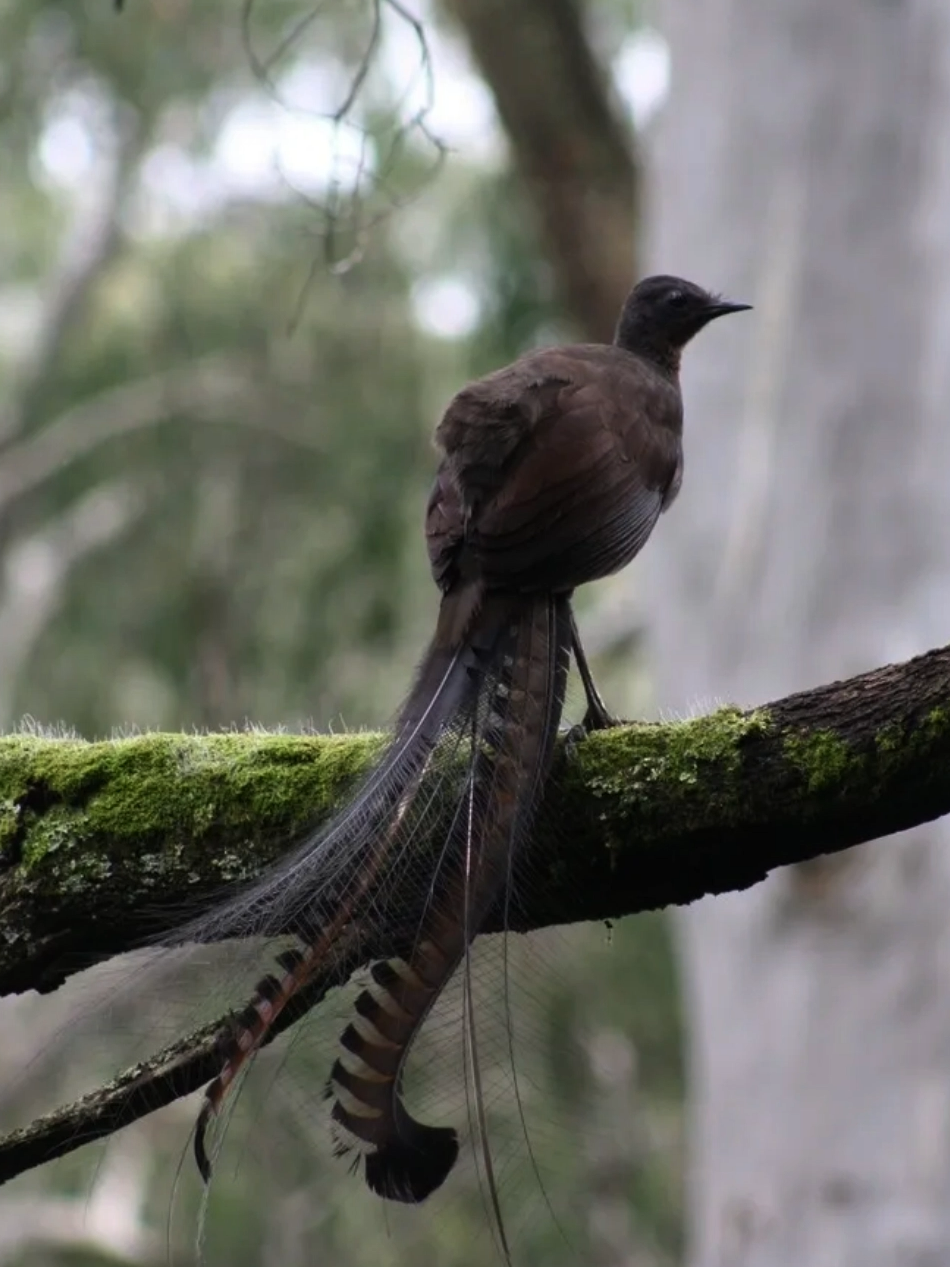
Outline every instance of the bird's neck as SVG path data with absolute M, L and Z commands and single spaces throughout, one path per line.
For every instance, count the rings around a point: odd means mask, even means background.
M 667 376 L 675 380 L 678 378 L 681 356 L 681 348 L 672 344 L 669 339 L 640 323 L 635 320 L 622 320 L 618 326 L 614 341 L 616 346 L 641 358 L 660 370 Z

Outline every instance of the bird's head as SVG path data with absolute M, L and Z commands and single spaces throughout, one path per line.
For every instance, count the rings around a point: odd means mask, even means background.
M 752 308 L 749 304 L 729 302 L 691 282 L 673 276 L 656 275 L 645 278 L 636 285 L 627 298 L 618 324 L 615 342 L 620 347 L 676 367 L 681 349 L 707 324 L 718 317 Z

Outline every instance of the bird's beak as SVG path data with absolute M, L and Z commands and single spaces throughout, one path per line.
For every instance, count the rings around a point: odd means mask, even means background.
M 748 310 L 751 310 L 752 305 L 744 303 L 736 303 L 725 301 L 717 301 L 707 307 L 706 311 L 708 320 L 717 318 L 721 316 Z

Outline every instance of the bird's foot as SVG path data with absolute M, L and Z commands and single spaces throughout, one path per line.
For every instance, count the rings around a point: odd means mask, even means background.
M 610 729 L 624 724 L 621 720 L 615 717 L 602 706 L 598 708 L 589 707 L 581 722 L 570 727 L 566 733 L 564 742 L 568 757 L 572 757 L 578 745 L 594 732 Z
M 610 729 L 622 725 L 622 721 L 609 712 L 600 697 L 588 701 L 588 707 L 581 724 L 585 734 L 600 730 Z

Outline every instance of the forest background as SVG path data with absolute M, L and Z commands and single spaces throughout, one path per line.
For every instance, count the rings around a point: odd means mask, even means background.
M 103 0 L 72 4 L 13 0 L 0 14 L 0 669 L 0 724 L 62 725 L 90 737 L 137 729 L 380 726 L 395 709 L 436 607 L 419 532 L 440 406 L 461 383 L 544 341 L 607 337 L 632 277 L 660 267 L 756 304 L 755 330 L 719 330 L 687 360 L 687 478 L 683 497 L 641 566 L 587 595 L 580 619 L 617 712 L 691 711 L 722 697 L 748 704 L 940 644 L 949 629 L 950 17 L 940 0 L 669 2 L 652 13 L 624 0 L 453 0 L 409 10 L 390 0 L 343 2 L 130 0 L 119 15 Z M 576 936 L 538 1025 L 604 1053 L 626 1146 L 604 1158 L 568 1085 L 556 1112 L 572 1160 L 560 1182 L 590 1189 L 585 1261 L 609 1264 L 938 1264 L 950 1258 L 950 947 L 946 917 L 950 871 L 938 828 L 788 871 L 749 894 L 705 901 L 683 916 L 648 916 Z M 194 1227 L 165 1219 L 192 1108 L 186 1104 L 0 1193 L 0 1263 L 189 1262 Z M 232 1170 L 209 1213 L 209 1240 L 227 1263 L 407 1262 L 405 1249 L 347 1216 L 339 1175 L 315 1174 L 306 1145 L 270 1110 L 253 1158 Z M 4 1003 L 0 1116 L 18 1121 L 121 1058 L 132 1019 L 120 1018 L 105 1067 L 51 1042 L 59 1005 L 28 998 Z M 471 1265 L 477 1206 L 421 1233 L 411 1260 Z M 522 1245 L 525 1262 L 572 1262 L 569 1248 L 542 1233 Z

